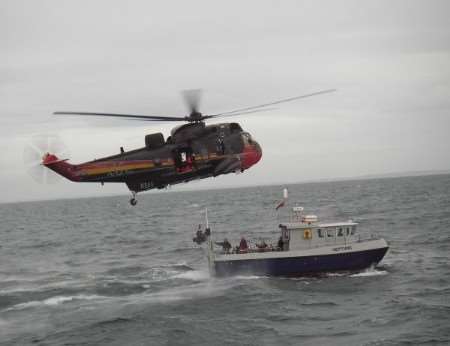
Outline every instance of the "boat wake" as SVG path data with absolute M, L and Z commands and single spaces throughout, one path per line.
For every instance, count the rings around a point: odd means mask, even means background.
M 256 275 L 238 275 L 233 277 L 235 278 L 233 279 L 240 280 L 250 280 L 261 279 L 265 279 L 269 277 L 267 276 L 260 275 L 262 276 Z
M 359 273 L 357 273 L 351 274 L 350 277 L 368 277 L 379 276 L 383 276 L 388 274 L 388 271 L 374 268 L 371 268 Z
M 389 272 L 384 268 L 378 267 L 376 268 L 372 267 L 363 271 L 357 272 L 333 272 L 327 273 L 326 272 L 325 277 L 364 277 L 381 276 L 389 274 Z
M 210 275 L 208 271 L 194 270 L 189 270 L 191 271 L 186 271 L 182 273 L 176 275 L 171 278 L 179 279 L 183 279 L 195 281 L 205 281 L 210 279 Z

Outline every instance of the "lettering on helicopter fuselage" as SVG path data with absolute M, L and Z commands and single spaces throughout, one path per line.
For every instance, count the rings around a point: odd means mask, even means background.
M 115 171 L 111 171 L 106 174 L 109 177 L 116 177 L 121 176 L 126 174 L 128 172 L 125 170 L 117 170 Z
M 154 186 L 153 182 L 149 181 L 150 182 L 144 182 L 139 184 L 139 186 L 141 190 L 145 190 L 152 189 Z

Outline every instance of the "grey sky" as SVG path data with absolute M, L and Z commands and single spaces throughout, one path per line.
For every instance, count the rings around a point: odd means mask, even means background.
M 157 115 L 184 115 L 186 110 L 179 94 L 181 89 L 204 88 L 202 111 L 217 112 L 329 88 L 337 88 L 338 92 L 293 102 L 270 112 L 244 116 L 236 120 L 257 139 L 263 148 L 263 161 L 242 175 L 209 179 L 185 187 L 196 188 L 289 182 L 392 172 L 450 169 L 450 26 L 448 18 L 450 3 L 446 1 L 190 1 L 88 1 L 15 1 L 0 2 L 0 39 L 2 46 L 0 57 L 0 144 L 3 150 L 0 159 L 0 202 L 18 200 L 109 194 L 128 191 L 124 185 L 75 184 L 65 180 L 56 185 L 38 185 L 23 172 L 22 154 L 24 146 L 35 133 L 58 133 L 71 151 L 71 162 L 77 163 L 117 152 L 120 145 L 130 148 L 142 146 L 144 134 L 161 130 L 167 135 L 172 125 L 97 120 L 57 119 L 50 114 L 56 110 L 102 111 Z

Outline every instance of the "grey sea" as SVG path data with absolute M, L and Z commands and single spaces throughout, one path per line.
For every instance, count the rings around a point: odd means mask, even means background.
M 425 176 L 289 185 L 290 203 L 298 202 L 309 213 L 315 213 L 323 221 L 357 220 L 361 230 L 380 235 L 389 242 L 390 249 L 379 266 L 361 272 L 333 274 L 296 279 L 247 276 L 217 279 L 209 276 L 205 249 L 191 242 L 194 232 L 203 219 L 203 209 L 207 207 L 214 237 L 219 240 L 226 236 L 235 245 L 242 234 L 254 240 L 260 237 L 273 242 L 277 239 L 277 225 L 287 214 L 287 207 L 274 211 L 284 186 L 276 186 L 189 192 L 168 192 L 140 194 L 137 207 L 131 207 L 126 196 L 5 204 L 0 205 L 0 344 L 9 345 L 449 345 L 450 339 L 450 175 Z

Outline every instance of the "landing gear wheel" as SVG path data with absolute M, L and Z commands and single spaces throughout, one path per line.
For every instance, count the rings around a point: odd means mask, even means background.
M 135 191 L 131 191 L 132 195 L 132 196 L 129 202 L 130 202 L 131 205 L 134 206 L 137 204 L 137 200 L 136 198 L 137 192 Z

